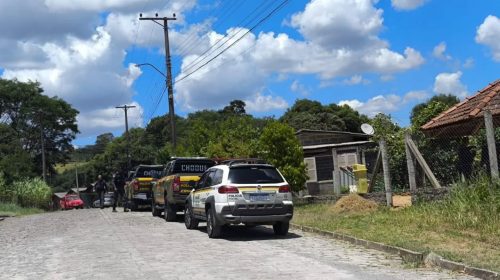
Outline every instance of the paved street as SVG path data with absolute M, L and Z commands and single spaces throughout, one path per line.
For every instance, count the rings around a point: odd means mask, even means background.
M 97 209 L 71 210 L 17 218 L 9 218 L 0 222 L 0 279 L 275 279 L 476 279 L 471 277 L 427 268 L 414 269 L 402 264 L 398 257 L 337 241 L 293 231 L 285 238 L 277 238 L 272 233 L 272 229 L 260 226 L 252 229 L 230 228 L 223 239 L 208 239 L 203 223 L 199 230 L 187 231 L 179 215 L 179 222 L 167 223 L 162 219 L 152 217 L 151 212 L 114 213 L 108 208 L 103 210 Z

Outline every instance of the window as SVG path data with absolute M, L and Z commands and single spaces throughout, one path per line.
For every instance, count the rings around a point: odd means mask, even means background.
M 279 173 L 274 167 L 266 166 L 240 166 L 236 167 L 232 167 L 229 172 L 228 177 L 228 182 L 235 184 L 247 184 L 270 183 L 279 183 L 283 182 L 283 179 Z
M 213 180 L 212 184 L 215 185 L 221 184 L 222 182 L 223 174 L 223 170 L 219 169 L 217 169 L 214 173 L 213 171 L 214 177 L 213 175 Z
M 315 182 L 317 181 L 316 166 L 316 161 L 315 157 L 307 157 L 309 158 L 304 158 L 304 163 L 305 161 L 307 171 L 308 179 L 306 182 Z
M 351 166 L 358 163 L 357 158 L 357 154 L 355 153 L 346 153 L 338 155 L 338 163 L 339 167 L 346 167 Z

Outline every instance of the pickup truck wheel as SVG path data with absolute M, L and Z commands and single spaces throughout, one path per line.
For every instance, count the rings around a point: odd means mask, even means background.
M 154 196 L 153 194 L 152 204 L 151 202 L 152 215 L 155 217 L 157 217 L 161 215 L 161 210 L 157 209 L 157 206 L 154 200 Z
M 219 225 L 217 223 L 215 219 L 214 214 L 211 208 L 207 209 L 207 233 L 210 239 L 211 238 L 217 238 L 221 236 L 222 234 L 222 227 Z
M 171 222 L 176 220 L 176 212 L 172 205 L 171 206 L 169 202 L 168 204 L 166 197 L 165 199 L 164 206 L 164 217 L 167 222 Z
M 194 217 L 192 210 L 190 206 L 186 205 L 185 208 L 184 215 L 184 219 L 185 225 L 187 229 L 195 229 L 198 227 L 199 221 L 198 219 Z
M 284 236 L 288 233 L 289 227 L 289 222 L 278 222 L 273 225 L 273 228 L 275 235 Z

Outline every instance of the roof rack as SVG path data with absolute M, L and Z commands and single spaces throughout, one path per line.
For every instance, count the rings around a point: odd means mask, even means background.
M 225 160 L 219 163 L 226 165 L 231 166 L 235 164 L 268 164 L 265 160 L 257 158 L 246 158 L 242 159 L 237 159 Z

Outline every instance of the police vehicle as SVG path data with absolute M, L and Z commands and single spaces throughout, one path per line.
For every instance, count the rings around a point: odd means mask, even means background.
M 187 229 L 196 229 L 200 221 L 207 221 L 207 233 L 210 238 L 216 238 L 222 236 L 222 226 L 236 224 L 244 224 L 249 226 L 258 225 L 272 225 L 275 235 L 287 235 L 289 228 L 289 223 L 293 216 L 293 206 L 291 188 L 282 175 L 275 167 L 257 159 L 227 161 L 210 168 L 204 173 L 189 195 L 186 200 L 184 220 Z

